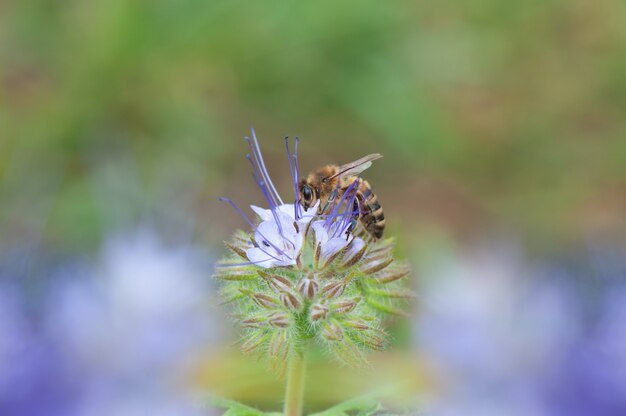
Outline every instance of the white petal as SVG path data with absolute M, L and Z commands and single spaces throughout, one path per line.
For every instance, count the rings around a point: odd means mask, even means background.
M 319 243 L 323 245 L 329 240 L 328 230 L 326 229 L 324 220 L 320 220 L 312 223 L 311 226 L 313 229 L 315 234 L 316 244 Z
M 268 268 L 273 267 L 276 262 L 276 260 L 259 248 L 254 247 L 246 250 L 246 254 L 249 260 L 254 263 L 261 267 Z
M 315 205 L 311 207 L 310 206 L 308 210 L 304 210 L 301 206 L 301 210 L 302 216 L 298 221 L 298 224 L 306 225 L 307 224 L 313 219 L 317 216 L 317 209 L 319 205 L 320 201 L 318 200 Z
M 251 209 L 260 217 L 262 221 L 270 220 L 274 218 L 271 210 L 262 208 L 254 205 L 250 205 Z M 294 204 L 285 204 L 277 206 L 276 211 L 278 213 L 282 213 L 293 219 L 291 220 L 295 219 L 295 209 Z
M 281 212 L 276 212 L 280 223 L 284 242 L 285 251 L 290 253 L 290 258 L 295 258 L 299 252 L 301 248 L 304 236 L 303 232 L 296 228 L 294 224 L 295 222 L 294 218 Z
M 278 224 L 273 220 L 262 221 L 258 226 L 255 235 L 256 242 L 263 245 L 265 240 L 271 247 L 277 247 L 282 249 L 283 243 L 283 239 L 279 232 Z
M 289 266 L 297 264 L 295 259 L 290 259 L 282 257 L 284 258 L 274 264 L 277 266 Z
M 345 260 L 348 261 L 354 257 L 357 253 L 361 251 L 365 243 L 361 238 L 355 237 L 357 238 L 354 238 L 351 245 L 345 254 Z
M 276 216 L 274 216 L 271 210 L 267 210 L 251 205 L 251 208 L 263 219 L 257 228 L 261 234 L 266 235 L 268 240 L 280 247 L 280 245 L 276 243 L 281 241 L 280 231 L 282 231 L 283 235 L 291 241 L 298 232 L 294 226 L 294 217 L 283 211 L 287 211 L 287 209 L 276 209 Z M 277 224 L 276 220 L 277 218 L 280 224 L 280 230 Z M 275 238 L 271 237 L 277 234 Z M 263 227 L 260 226 L 264 223 Z
M 320 254 L 321 258 L 324 262 L 331 257 L 346 247 L 350 243 L 344 238 L 336 237 L 331 239 L 322 245 Z
M 288 215 L 281 212 L 277 212 L 277 216 L 279 221 L 282 228 L 283 233 L 285 237 L 291 237 L 297 235 L 299 231 L 294 225 L 295 221 L 294 218 Z
M 262 221 L 267 221 L 273 219 L 273 215 L 271 211 L 271 210 L 262 208 L 254 205 L 250 205 L 250 208 L 260 217 Z
M 279 206 L 278 207 L 278 211 L 285 214 L 290 217 L 293 221 L 295 218 L 295 208 L 294 204 L 284 204 Z
M 279 223 L 276 223 L 274 219 L 261 222 L 257 228 L 255 239 L 259 245 L 263 244 L 262 249 L 269 252 L 279 258 L 284 260 L 290 264 L 295 264 L 295 259 L 302 248 L 304 235 L 298 232 L 294 226 L 294 220 L 287 215 L 280 212 L 276 212 Z

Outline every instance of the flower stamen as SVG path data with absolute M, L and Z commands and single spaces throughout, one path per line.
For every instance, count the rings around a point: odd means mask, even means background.
M 253 128 L 251 128 L 252 137 L 254 142 L 254 150 L 250 139 L 246 136 L 246 140 L 253 151 L 257 163 L 260 167 L 263 174 L 265 180 L 269 185 L 274 194 L 276 200 L 283 206 L 283 202 L 279 195 L 270 178 L 265 165 L 255 132 Z

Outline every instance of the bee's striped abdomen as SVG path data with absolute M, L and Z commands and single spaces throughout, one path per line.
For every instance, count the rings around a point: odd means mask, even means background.
M 376 195 L 372 192 L 371 187 L 367 181 L 361 179 L 360 182 L 359 190 L 361 206 L 361 214 L 360 219 L 367 232 L 377 238 L 381 238 L 383 234 L 385 226 L 385 217 L 381 206 Z

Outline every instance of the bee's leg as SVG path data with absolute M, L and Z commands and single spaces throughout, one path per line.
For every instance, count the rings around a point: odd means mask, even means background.
M 353 217 L 350 222 L 350 224 L 345 233 L 346 235 L 346 241 L 350 240 L 349 239 L 349 237 L 352 232 L 356 227 L 358 223 L 357 219 L 356 219 Z
M 339 189 L 337 186 L 331 193 L 326 203 L 321 211 L 322 213 L 326 212 L 327 208 L 333 203 L 336 198 L 338 194 Z

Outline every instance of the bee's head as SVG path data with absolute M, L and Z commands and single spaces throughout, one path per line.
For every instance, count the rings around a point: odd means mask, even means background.
M 306 211 L 307 210 L 316 203 L 317 199 L 316 193 L 314 188 L 304 179 L 299 182 L 299 201 Z

